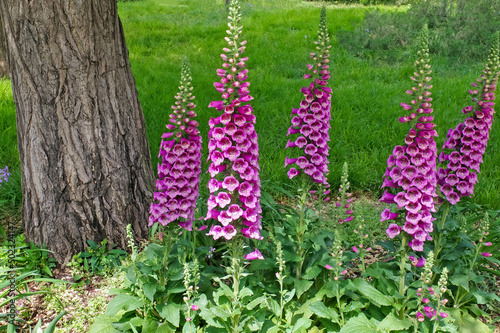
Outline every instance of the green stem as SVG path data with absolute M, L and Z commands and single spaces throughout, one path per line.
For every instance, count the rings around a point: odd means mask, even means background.
M 341 305 L 340 298 L 341 298 L 339 290 L 339 286 L 340 282 L 336 284 L 336 296 L 338 308 L 339 311 L 341 316 L 341 321 L 340 326 L 342 327 L 344 324 L 344 316 L 342 308 L 341 310 Z
M 243 243 L 238 235 L 232 239 L 230 250 L 231 252 L 231 259 L 233 286 L 233 300 L 232 305 L 233 309 L 233 313 L 241 308 L 239 297 L 240 281 L 242 270 L 240 266 L 240 257 L 242 253 Z M 240 313 L 231 317 L 232 328 L 232 332 L 234 333 L 238 332 L 238 327 L 240 319 Z
M 442 217 L 438 226 L 439 228 L 437 231 L 437 237 L 436 235 L 434 254 L 436 260 L 438 260 L 438 256 L 440 252 L 442 249 L 441 243 L 442 239 L 442 232 L 444 228 L 445 222 L 450 210 L 451 206 L 446 200 L 443 204 L 444 205 Z
M 298 254 L 300 257 L 300 259 L 296 273 L 296 277 L 299 281 L 301 278 L 301 274 L 304 261 L 304 251 L 303 244 L 305 232 L 305 212 L 308 187 L 306 186 L 307 182 L 306 175 L 302 173 L 302 193 L 299 204 L 300 211 L 299 220 L 298 243 Z
M 405 288 L 405 278 L 406 272 L 405 265 L 407 257 L 406 252 L 406 235 L 404 232 L 401 240 L 400 261 L 400 276 L 399 293 L 403 296 L 404 296 Z M 405 307 L 405 306 L 404 302 L 400 310 L 400 318 L 404 320 Z

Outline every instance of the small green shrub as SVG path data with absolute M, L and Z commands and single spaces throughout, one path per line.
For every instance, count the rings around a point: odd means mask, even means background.
M 337 33 L 338 39 L 342 45 L 358 56 L 364 58 L 379 58 L 386 61 L 405 60 L 408 53 L 407 46 L 411 44 L 424 24 L 427 23 L 429 27 L 429 49 L 431 54 L 448 57 L 460 62 L 481 58 L 485 47 L 489 45 L 491 37 L 495 31 L 500 30 L 500 17 L 497 13 L 500 9 L 500 0 L 481 0 L 475 1 L 453 0 L 436 0 L 422 1 L 414 0 L 393 12 L 378 9 L 367 12 L 363 22 L 352 31 L 341 31 Z

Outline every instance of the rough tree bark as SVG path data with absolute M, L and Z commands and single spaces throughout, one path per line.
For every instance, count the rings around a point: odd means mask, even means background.
M 6 48 L 5 37 L 3 31 L 3 29 L 2 18 L 0 14 L 0 79 L 8 74 L 7 65 L 7 53 Z
M 147 219 L 153 179 L 149 147 L 146 137 L 145 123 L 129 61 L 122 26 L 118 16 L 116 0 L 0 0 L 0 14 L 3 19 L 9 55 L 9 65 L 16 108 L 19 150 L 22 169 L 22 190 L 23 194 L 22 215 L 24 229 L 28 239 L 39 245 L 45 243 L 59 262 L 67 263 L 72 255 L 85 249 L 87 238 L 99 242 L 105 238 L 123 248 L 126 246 L 126 225 L 131 223 L 136 237 L 143 238 L 147 237 Z

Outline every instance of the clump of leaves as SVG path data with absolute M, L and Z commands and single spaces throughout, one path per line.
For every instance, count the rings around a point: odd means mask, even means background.
M 385 11 L 377 9 L 367 12 L 363 21 L 354 31 L 339 31 L 337 37 L 341 44 L 357 56 L 370 59 L 379 59 L 392 62 L 398 60 L 405 60 L 413 53 L 407 49 L 415 39 L 423 24 L 428 21 L 429 33 L 429 47 L 430 53 L 454 59 L 459 62 L 472 61 L 482 57 L 485 48 L 489 43 L 494 32 L 500 30 L 500 17 L 497 13 L 500 9 L 500 0 L 479 0 L 475 1 L 457 0 L 432 0 L 424 1 L 412 0 L 406 2 L 409 6 L 400 7 L 394 12 Z

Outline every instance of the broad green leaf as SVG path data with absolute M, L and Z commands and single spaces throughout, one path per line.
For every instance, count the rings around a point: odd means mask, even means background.
M 281 309 L 280 306 L 277 301 L 273 299 L 269 299 L 268 302 L 270 306 L 272 312 L 278 317 L 279 317 L 281 313 Z
M 169 303 L 166 305 L 160 304 L 156 306 L 156 308 L 162 318 L 166 319 L 169 322 L 176 327 L 179 327 L 180 315 L 179 313 L 181 308 L 181 305 L 174 303 Z
M 301 277 L 305 280 L 311 280 L 315 278 L 320 274 L 322 270 L 319 266 L 315 265 L 308 268 L 307 267 L 305 274 Z
M 247 332 L 248 330 L 253 332 L 258 331 L 262 329 L 263 323 L 258 321 L 255 317 L 251 316 L 249 317 L 248 317 L 240 323 L 239 327 L 241 328 L 243 332 Z
M 279 333 L 284 331 L 277 326 L 273 326 L 273 327 L 267 330 L 267 333 Z
M 295 294 L 296 290 L 294 289 L 290 290 L 292 291 L 287 291 L 284 296 L 283 302 L 286 304 L 286 303 L 290 302 Z
M 176 331 L 177 330 L 169 325 L 172 325 L 168 323 L 164 323 L 157 327 L 156 333 L 175 333 Z
M 214 313 L 213 308 L 202 308 L 200 312 L 200 316 L 206 321 L 209 326 L 212 326 L 218 328 L 223 328 L 224 326 L 219 323 L 219 319 L 215 317 L 217 317 Z M 228 317 L 229 317 L 228 313 L 227 315 L 224 319 Z
M 313 285 L 313 281 L 304 280 L 300 280 L 294 279 L 294 284 L 296 292 L 298 298 Z
M 339 333 L 377 333 L 377 328 L 375 324 L 369 320 L 367 318 L 362 312 L 356 317 L 350 318 L 348 322 L 342 327 Z
M 366 304 L 359 301 L 351 301 L 345 306 L 344 311 L 345 313 L 358 310 L 366 307 L 370 304 L 369 303 L 368 301 Z
M 299 332 L 308 328 L 309 328 L 312 322 L 312 320 L 307 318 L 299 318 L 293 327 L 291 331 L 292 333 Z
M 460 286 L 464 288 L 467 291 L 469 291 L 469 285 L 468 276 L 464 275 L 453 275 L 449 277 L 449 279 L 450 283 L 456 286 Z
M 339 285 L 339 281 L 332 280 L 323 285 L 316 295 L 315 298 L 319 300 L 323 298 L 325 295 L 329 298 L 332 298 L 336 296 L 336 289 Z
M 241 289 L 239 295 L 241 299 L 247 296 L 249 296 L 253 295 L 253 293 L 249 288 L 245 287 L 246 288 Z
M 216 316 L 220 318 L 225 319 L 229 318 L 230 316 L 229 312 L 224 309 L 223 308 L 219 306 L 215 306 L 210 309 L 214 316 Z
M 154 296 L 156 292 L 156 284 L 152 283 L 146 283 L 142 286 L 144 294 L 152 303 L 154 300 Z
M 377 328 L 379 331 L 386 332 L 392 331 L 405 330 L 409 328 L 412 324 L 411 320 L 410 320 L 406 318 L 402 320 L 398 318 L 392 313 L 391 313 L 383 319 L 378 325 Z
M 471 293 L 476 297 L 477 303 L 478 304 L 486 304 L 492 300 L 500 301 L 498 300 L 500 300 L 498 296 L 495 295 L 497 294 L 492 293 L 488 293 L 484 291 L 480 290 L 477 290 Z
M 249 310 L 251 310 L 256 307 L 256 306 L 262 304 L 260 303 L 265 302 L 267 297 L 265 296 L 261 296 L 257 298 L 256 298 L 247 304 L 246 308 Z
M 152 319 L 144 319 L 144 322 L 142 326 L 142 333 L 156 333 L 158 328 L 159 323 L 156 320 Z
M 284 250 L 283 253 L 283 259 L 287 262 L 298 262 L 303 259 L 299 255 L 295 253 L 294 253 Z
M 369 283 L 362 279 L 356 279 L 351 281 L 358 291 L 360 292 L 377 306 L 390 306 L 394 304 L 394 301 L 392 297 L 384 295 L 379 291 L 370 285 Z
M 191 321 L 189 322 L 185 322 L 185 323 L 182 330 L 183 333 L 192 333 L 196 332 L 196 328 L 193 322 Z
M 333 321 L 338 322 L 339 317 L 336 311 L 333 309 L 326 307 L 323 302 L 316 302 L 311 304 L 310 303 L 309 307 L 316 315 L 320 317 L 329 319 Z
M 108 305 L 107 312 L 106 310 L 106 315 L 113 316 L 117 314 L 121 310 L 125 310 L 125 312 L 137 309 L 142 305 L 141 301 L 138 297 L 124 294 L 121 294 L 116 296 L 112 299 Z
M 116 331 L 112 324 L 118 320 L 120 318 L 116 316 L 100 315 L 99 316 L 95 318 L 94 322 L 90 327 L 88 333 L 110 333 L 119 332 L 117 331 Z

